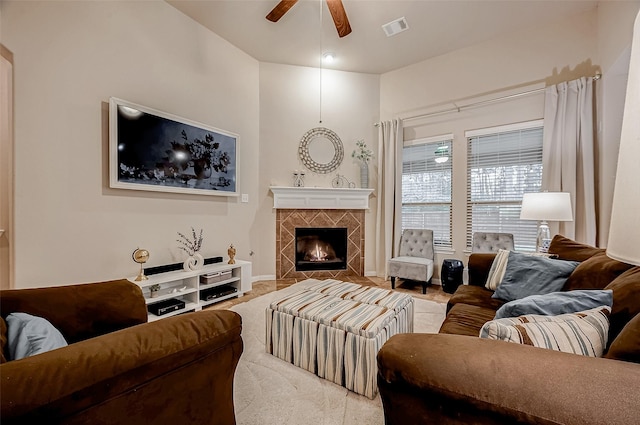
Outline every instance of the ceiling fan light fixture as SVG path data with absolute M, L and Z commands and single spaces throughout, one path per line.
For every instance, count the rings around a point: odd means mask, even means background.
M 327 52 L 323 54 L 322 58 L 324 63 L 325 63 L 329 64 L 334 62 L 335 60 L 335 54 L 331 52 Z
M 407 21 L 405 17 L 402 17 L 397 19 L 386 24 L 382 25 L 382 30 L 383 29 L 387 37 L 391 37 L 409 29 Z

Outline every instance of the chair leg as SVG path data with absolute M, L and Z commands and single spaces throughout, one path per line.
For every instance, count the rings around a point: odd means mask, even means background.
M 426 294 L 427 285 L 429 285 L 430 287 L 432 279 L 428 279 L 430 280 L 427 282 L 423 282 L 423 292 L 421 293 Z
M 395 289 L 395 280 L 396 278 L 392 276 L 391 279 L 391 283 L 392 289 Z

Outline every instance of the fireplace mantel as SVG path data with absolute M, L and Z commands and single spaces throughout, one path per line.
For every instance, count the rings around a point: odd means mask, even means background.
M 374 189 L 342 188 L 293 187 L 286 187 L 272 186 L 270 188 L 274 195 L 274 209 L 369 209 L 369 197 Z

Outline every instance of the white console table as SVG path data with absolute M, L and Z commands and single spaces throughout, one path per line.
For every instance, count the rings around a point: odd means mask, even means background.
M 236 264 L 228 264 L 224 262 L 206 265 L 201 270 L 189 271 L 180 270 L 156 274 L 148 276 L 148 280 L 140 281 L 135 281 L 135 277 L 128 279 L 141 288 L 147 305 L 149 305 L 173 298 L 179 299 L 185 302 L 185 308 L 159 316 L 149 312 L 148 320 L 152 321 L 191 311 L 197 311 L 207 306 L 230 298 L 242 296 L 252 289 L 251 276 L 252 278 L 251 262 L 236 259 Z M 207 301 L 200 299 L 203 291 L 223 285 L 231 285 L 238 291 Z M 225 272 L 231 271 L 230 276 L 223 280 L 207 284 L 201 283 L 200 276 L 207 274 Z M 161 288 L 157 296 L 152 298 L 149 287 L 155 284 L 159 284 Z

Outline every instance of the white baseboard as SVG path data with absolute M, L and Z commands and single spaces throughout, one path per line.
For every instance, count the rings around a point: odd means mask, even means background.
M 276 280 L 276 276 L 274 275 L 260 275 L 256 276 L 252 276 L 251 281 L 252 279 L 252 283 L 259 281 L 267 281 Z M 373 271 L 369 271 L 371 272 L 365 272 L 365 277 L 376 277 L 377 273 Z M 438 278 L 432 278 L 432 284 L 438 285 L 441 286 L 441 280 Z
M 378 277 L 376 272 L 374 271 L 367 271 L 369 272 L 365 272 L 364 275 L 366 277 Z M 432 284 L 438 285 L 441 286 L 441 282 L 440 278 L 432 278 Z
M 274 275 L 260 275 L 256 276 L 252 276 L 251 281 L 252 279 L 252 283 L 259 281 L 265 281 L 276 280 L 276 276 Z

